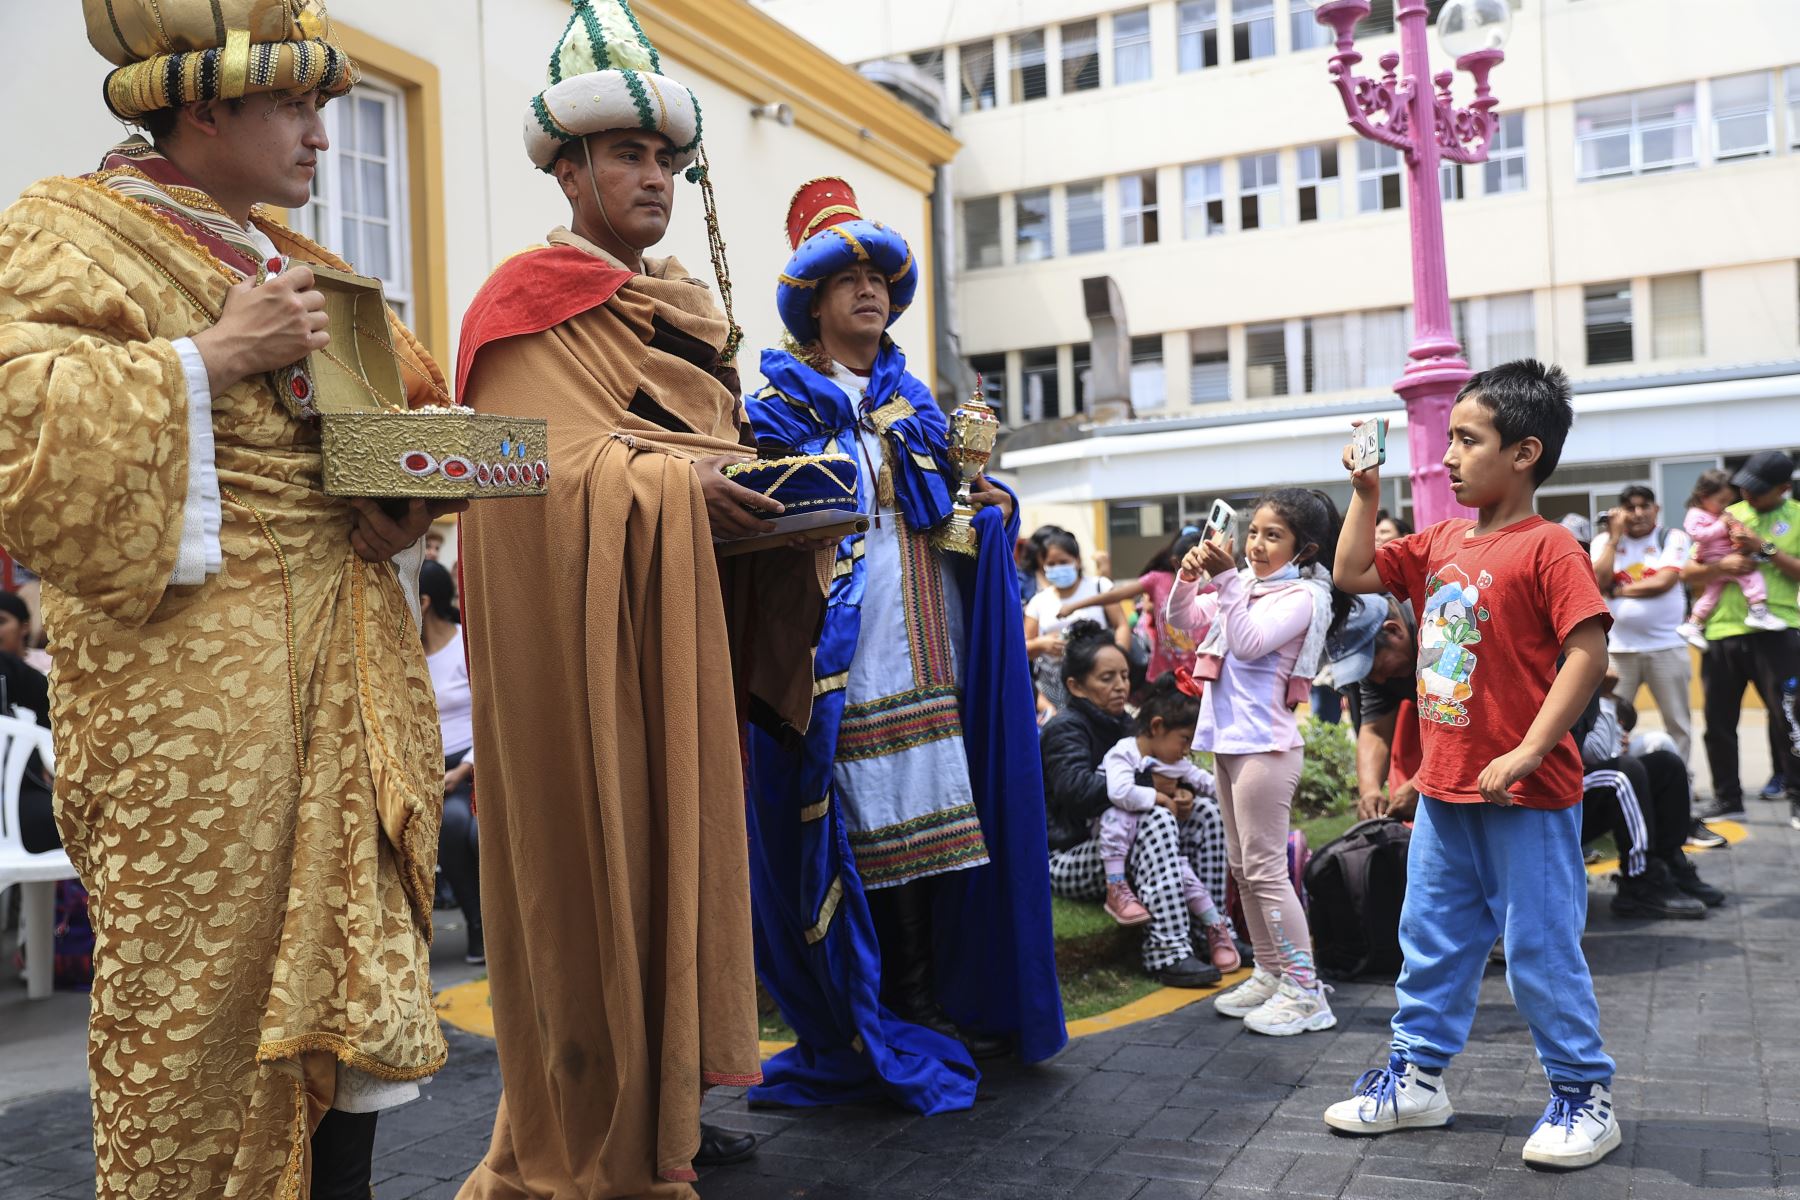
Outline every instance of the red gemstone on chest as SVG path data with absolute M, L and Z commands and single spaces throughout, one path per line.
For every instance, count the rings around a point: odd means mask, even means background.
M 443 463 L 443 472 L 448 478 L 459 479 L 468 474 L 469 467 L 461 461 L 451 460 Z
M 408 470 L 421 473 L 429 469 L 432 461 L 422 453 L 415 452 L 407 455 L 405 465 Z
M 292 378 L 291 388 L 296 398 L 304 401 L 310 393 L 310 386 L 304 375 L 296 373 Z
M 271 258 L 266 265 L 268 271 L 272 273 L 279 273 L 282 269 L 282 265 L 279 258 Z

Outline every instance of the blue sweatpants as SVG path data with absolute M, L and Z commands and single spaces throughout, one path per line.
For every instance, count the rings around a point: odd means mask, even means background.
M 1610 1083 L 1615 1065 L 1602 1048 L 1595 992 L 1580 944 L 1587 908 L 1587 878 L 1580 840 L 1581 806 L 1555 811 L 1420 799 L 1409 851 L 1407 889 L 1398 932 L 1405 963 L 1396 985 L 1398 1010 L 1392 1022 L 1394 1051 L 1422 1068 L 1441 1071 L 1466 1044 L 1488 955 L 1497 937 L 1504 935 L 1508 983 L 1517 1007 L 1529 1026 L 1541 1062 L 1551 1083 Z

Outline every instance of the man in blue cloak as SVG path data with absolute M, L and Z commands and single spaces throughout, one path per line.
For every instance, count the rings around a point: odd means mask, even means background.
M 975 483 L 977 554 L 945 552 L 933 540 L 949 528 L 957 476 L 948 459 L 949 422 L 885 330 L 912 302 L 920 272 L 903 236 L 862 216 L 848 183 L 834 178 L 809 182 L 794 196 L 787 221 L 793 256 L 779 281 L 778 308 L 791 337 L 761 357 L 768 386 L 746 405 L 762 457 L 845 453 L 859 462 L 858 504 L 870 527 L 840 544 L 814 667 L 814 705 L 807 732 L 761 720 L 749 732 L 751 856 L 758 974 L 798 1036 L 798 1045 L 770 1060 L 751 1101 L 820 1106 L 883 1097 L 926 1114 L 970 1107 L 979 1075 L 973 1060 L 1015 1052 L 1027 1063 L 1050 1057 L 1066 1043 L 1051 928 L 1044 805 L 1035 714 L 1011 553 L 1019 532 L 1015 497 L 982 478 Z

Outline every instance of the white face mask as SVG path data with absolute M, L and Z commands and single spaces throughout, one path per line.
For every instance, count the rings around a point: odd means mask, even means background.
M 1071 564 L 1059 564 L 1045 568 L 1045 576 L 1050 585 L 1059 589 L 1072 587 L 1078 582 L 1080 575 L 1078 566 Z

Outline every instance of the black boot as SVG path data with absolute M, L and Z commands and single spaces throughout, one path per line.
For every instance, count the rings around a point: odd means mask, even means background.
M 973 1057 L 980 1059 L 1004 1056 L 1011 1048 L 1006 1040 L 960 1030 L 936 1001 L 933 974 L 932 895 L 928 880 L 918 880 L 875 892 L 887 912 L 876 923 L 882 958 L 882 1002 L 900 1019 L 922 1026 L 963 1043 Z
M 1676 851 L 1668 865 L 1672 879 L 1677 889 L 1686 895 L 1700 901 L 1708 908 L 1715 908 L 1723 905 L 1728 897 L 1724 892 L 1701 879 L 1693 862 L 1684 852 Z
M 1684 893 L 1677 887 L 1668 867 L 1660 858 L 1647 858 L 1645 871 L 1639 876 L 1619 876 L 1618 890 L 1611 903 L 1611 910 L 1616 916 L 1632 918 L 1667 919 L 1704 919 L 1707 909 L 1701 901 Z
M 756 1154 L 757 1138 L 752 1134 L 738 1132 L 702 1123 L 700 1148 L 692 1160 L 695 1168 L 709 1168 L 734 1164 L 748 1159 Z

